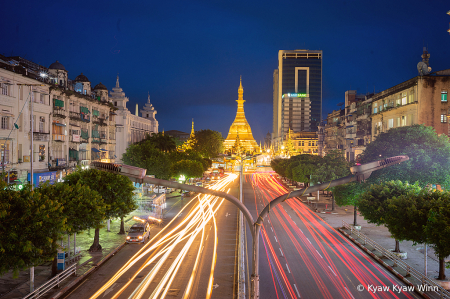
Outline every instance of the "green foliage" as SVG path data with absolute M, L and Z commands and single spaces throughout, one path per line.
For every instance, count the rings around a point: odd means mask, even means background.
M 381 183 L 383 184 L 372 184 L 360 195 L 359 199 L 358 208 L 360 212 L 369 223 L 374 223 L 378 225 L 385 224 L 386 218 L 385 218 L 388 212 L 389 199 L 405 195 L 407 198 L 412 195 L 418 193 L 422 190 L 417 184 L 411 185 L 398 180 Z
M 57 241 L 63 232 L 67 230 L 66 221 L 66 217 L 63 212 L 63 205 L 54 198 L 50 198 L 47 196 L 31 190 L 30 185 L 20 191 L 16 191 L 0 188 L 0 275 L 12 269 L 16 278 L 19 270 L 27 267 L 39 265 L 41 262 L 52 260 L 56 255 L 58 246 Z
M 376 140 L 367 145 L 359 160 L 360 163 L 366 163 L 394 156 L 403 155 L 408 155 L 409 159 L 408 161 L 373 172 L 368 181 L 374 183 L 399 179 L 410 182 L 419 182 L 419 186 L 423 187 L 430 183 L 442 185 L 446 189 L 450 189 L 450 175 L 448 171 L 450 167 L 450 145 L 448 137 L 444 135 L 438 136 L 432 127 L 428 127 L 423 125 L 415 125 L 403 127 L 394 128 L 377 136 Z
M 165 135 L 161 132 L 158 133 L 146 136 L 146 137 L 143 141 L 139 142 L 142 143 L 149 142 L 155 148 L 163 152 L 169 152 L 176 151 L 177 147 L 177 146 L 176 142 L 174 138 L 168 135 Z
M 67 219 L 66 225 L 68 234 L 78 233 L 89 228 L 98 227 L 105 216 L 105 210 L 108 208 L 99 193 L 89 188 L 89 186 L 84 186 L 78 183 L 72 186 L 64 183 L 59 183 L 52 185 L 47 183 L 39 185 L 41 186 L 35 190 L 46 197 L 56 199 L 62 204 L 64 214 Z
M 178 176 L 183 175 L 187 178 L 193 178 L 202 177 L 203 175 L 203 167 L 201 163 L 201 162 L 193 160 L 182 160 L 173 164 L 171 168 L 171 171 L 174 177 L 180 177 Z
M 68 185 L 73 186 L 79 185 L 87 186 L 92 190 L 94 190 L 100 194 L 106 207 L 105 212 L 105 219 L 122 217 L 137 208 L 137 206 L 133 199 L 133 195 L 134 187 L 130 179 L 119 174 L 102 171 L 94 169 L 88 169 L 86 170 L 80 170 L 72 173 L 65 177 L 65 181 Z
M 197 141 L 193 149 L 204 157 L 210 159 L 216 157 L 223 152 L 223 138 L 220 132 L 215 131 L 208 129 L 197 131 L 195 133 L 196 141 Z
M 286 171 L 289 178 L 294 180 L 298 182 L 310 183 L 311 180 L 309 176 L 314 174 L 318 164 L 322 162 L 323 158 L 319 156 L 315 155 L 307 154 L 302 154 L 300 155 L 294 156 L 289 159 L 291 162 L 292 166 L 288 166 Z
M 125 164 L 138 167 L 147 169 L 147 174 L 155 175 L 156 178 L 162 179 L 166 179 L 166 180 L 170 178 L 170 170 L 171 162 L 168 155 L 174 154 L 178 153 L 176 151 L 169 153 L 163 152 L 156 148 L 154 144 L 150 140 L 146 140 L 142 142 L 137 144 L 133 144 L 128 147 L 126 151 L 123 155 L 122 160 Z
M 345 159 L 342 150 L 333 150 L 323 157 L 323 160 L 318 163 L 313 174 L 312 180 L 314 184 L 326 182 L 330 181 L 347 176 L 351 174 L 350 169 L 350 165 Z
M 290 163 L 288 159 L 285 159 L 277 158 L 272 160 L 270 165 L 273 170 L 278 174 L 283 177 L 286 177 L 286 168 L 289 164 Z
M 450 255 L 450 192 L 430 192 L 427 200 L 433 199 L 431 205 L 428 215 L 427 223 L 425 227 L 425 234 L 427 238 L 427 241 L 436 252 L 440 260 L 439 279 L 445 279 L 444 258 Z
M 339 185 L 333 188 L 333 195 L 337 204 L 340 206 L 351 205 L 356 205 L 357 207 L 360 194 L 364 192 L 364 183 L 354 182 L 350 182 L 350 183 Z

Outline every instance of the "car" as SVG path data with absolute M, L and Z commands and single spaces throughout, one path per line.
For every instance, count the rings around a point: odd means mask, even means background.
M 166 188 L 161 186 L 159 188 L 155 189 L 154 190 L 155 193 L 168 193 Z
M 128 234 L 126 238 L 126 243 L 143 243 L 150 238 L 150 226 L 148 222 L 142 222 L 140 223 L 136 223 L 131 226 L 128 232 Z

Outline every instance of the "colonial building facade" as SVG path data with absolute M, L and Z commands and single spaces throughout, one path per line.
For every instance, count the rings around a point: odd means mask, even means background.
M 136 104 L 136 110 L 134 115 L 127 109 L 126 105 L 129 100 L 119 85 L 119 78 L 117 75 L 116 85 L 110 93 L 110 99 L 114 106 L 118 109 L 115 113 L 117 114 L 116 119 L 116 134 L 118 142 L 116 144 L 116 158 L 118 162 L 122 162 L 122 157 L 129 145 L 143 140 L 147 134 L 150 135 L 158 132 L 158 122 L 155 117 L 157 112 L 150 102 L 150 97 L 148 94 L 148 100 L 144 107 L 140 110 L 141 116 L 138 115 L 138 107 Z

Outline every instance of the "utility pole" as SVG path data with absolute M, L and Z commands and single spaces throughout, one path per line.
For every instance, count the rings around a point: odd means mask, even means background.
M 31 141 L 30 160 L 30 177 L 31 191 L 35 190 L 34 189 L 33 180 L 33 168 L 34 150 L 33 135 L 34 129 L 33 108 L 33 99 L 32 94 L 33 90 L 33 86 L 47 86 L 44 84 L 16 84 L 19 86 L 28 86 L 30 87 L 30 91 L 29 96 L 31 106 L 30 108 L 31 112 L 30 116 L 31 120 L 31 126 L 30 130 L 31 132 L 30 137 Z M 30 292 L 31 294 L 34 290 L 34 266 L 33 266 L 31 267 L 30 268 Z

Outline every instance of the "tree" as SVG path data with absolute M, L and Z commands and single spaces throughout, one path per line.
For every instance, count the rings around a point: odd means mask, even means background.
M 360 196 L 364 191 L 365 187 L 365 183 L 355 182 L 350 182 L 350 183 L 339 185 L 333 188 L 333 196 L 336 202 L 339 206 L 350 205 L 354 205 L 354 221 L 353 225 L 357 227 L 357 209 L 359 201 Z
M 193 178 L 202 177 L 203 175 L 203 168 L 202 164 L 198 161 L 190 160 L 182 160 L 173 164 L 171 168 L 172 175 L 175 177 L 180 177 L 178 176 L 183 175 L 187 178 Z
M 400 220 L 398 216 L 407 218 L 409 216 L 401 212 L 402 215 L 398 215 L 391 214 L 395 210 L 399 214 L 399 208 L 397 207 L 392 211 L 393 207 L 389 200 L 397 197 L 404 196 L 407 198 L 419 193 L 421 190 L 417 183 L 413 185 L 398 180 L 394 181 L 384 182 L 380 184 L 373 184 L 364 192 L 359 196 L 358 207 L 360 212 L 369 223 L 374 223 L 377 225 L 385 225 L 394 237 L 395 239 L 395 247 L 394 252 L 400 252 L 399 241 L 406 240 L 406 239 L 411 240 L 412 235 L 408 235 L 408 231 L 413 234 L 418 233 L 417 229 L 422 232 L 422 227 L 420 226 L 415 230 L 411 230 L 412 226 L 410 222 L 404 219 Z
M 445 135 L 438 136 L 433 128 L 422 125 L 411 126 L 394 128 L 377 136 L 375 140 L 367 145 L 365 150 L 358 159 L 358 163 L 367 163 L 398 155 L 408 155 L 409 160 L 393 166 L 374 171 L 363 186 L 368 186 L 382 182 L 401 179 L 400 181 L 413 183 L 418 182 L 420 187 L 424 187 L 428 184 L 441 184 L 445 189 L 450 189 L 450 174 L 447 172 L 450 167 L 450 145 L 448 137 Z M 345 191 L 341 188 L 349 187 L 352 188 L 350 184 L 346 184 L 339 187 L 341 194 L 347 194 L 353 196 L 352 190 Z
M 434 199 L 431 203 L 431 207 L 428 213 L 428 220 L 425 226 L 425 234 L 427 239 L 427 243 L 429 243 L 439 258 L 439 273 L 438 280 L 446 280 L 445 271 L 445 257 L 450 256 L 450 193 L 446 191 L 444 192 L 429 192 L 428 196 Z
M 101 171 L 94 169 L 89 169 L 87 170 L 79 170 L 66 176 L 65 181 L 68 185 L 74 185 L 79 184 L 88 186 L 99 193 L 107 207 L 105 211 L 105 219 L 118 218 L 122 218 L 127 214 L 137 208 L 137 206 L 133 198 L 133 192 L 134 188 L 132 182 L 125 176 L 119 174 Z M 101 246 L 99 243 L 99 231 L 100 225 L 95 228 L 95 234 L 93 244 L 89 250 L 92 251 L 96 251 L 101 250 Z M 123 227 L 123 222 L 121 226 L 121 232 Z
M 359 163 L 366 163 L 394 156 L 403 155 L 408 155 L 409 159 L 408 161 L 373 172 L 368 181 L 375 183 L 383 181 L 388 181 L 400 179 L 404 182 L 419 182 L 419 186 L 423 187 L 430 183 L 442 185 L 445 189 L 450 189 L 450 175 L 448 171 L 450 167 L 450 143 L 448 137 L 445 135 L 438 136 L 433 128 L 422 125 L 411 126 L 394 128 L 385 133 L 378 135 L 375 141 L 369 143 L 359 159 Z
M 276 159 L 272 159 L 270 164 L 272 169 L 278 174 L 282 177 L 286 177 L 286 168 L 290 162 L 289 161 L 288 159 L 274 158 Z
M 35 190 L 44 196 L 55 199 L 63 205 L 63 213 L 67 220 L 66 221 L 67 234 L 76 234 L 87 229 L 98 227 L 104 219 L 105 215 L 105 211 L 107 207 L 99 193 L 89 188 L 89 186 L 84 186 L 79 183 L 73 186 L 63 183 L 59 183 L 52 185 L 45 183 L 42 184 Z M 57 274 L 57 261 L 55 256 L 53 260 L 52 271 L 53 276 Z
M 155 148 L 163 152 L 171 152 L 176 150 L 177 146 L 176 142 L 174 138 L 168 135 L 165 135 L 161 132 L 151 135 L 147 135 L 145 139 L 139 143 L 141 143 L 150 142 Z
M 39 186 L 35 191 L 40 193 L 41 195 L 56 199 L 60 203 L 63 205 L 63 211 L 66 221 L 67 233 L 78 233 L 92 227 L 98 226 L 104 219 L 107 206 L 103 201 L 101 196 L 97 191 L 93 190 L 88 186 L 84 186 L 79 182 L 76 184 L 71 186 L 67 184 L 59 183 L 52 185 L 46 183 Z
M 199 153 L 205 158 L 210 159 L 216 157 L 221 153 L 223 153 L 223 138 L 221 133 L 219 132 L 208 129 L 197 131 L 196 130 L 195 135 L 197 141 L 193 149 Z
M 126 151 L 123 155 L 122 160 L 125 164 L 138 167 L 147 169 L 147 174 L 151 174 L 160 179 L 170 179 L 170 169 L 171 163 L 168 155 L 178 152 L 165 153 L 156 148 L 154 144 L 150 140 L 146 140 L 138 144 L 134 144 L 129 146 Z
M 315 184 L 321 182 L 321 183 L 330 181 L 347 176 L 351 174 L 350 169 L 350 165 L 345 159 L 342 150 L 333 150 L 328 153 L 318 165 L 315 170 L 312 177 Z M 332 212 L 335 208 L 334 188 L 330 188 L 330 191 L 332 191 Z
M 311 177 L 310 176 L 314 174 L 317 167 L 320 162 L 324 161 L 322 157 L 316 155 L 306 154 L 302 154 L 289 158 L 295 166 L 292 167 L 292 179 L 298 182 L 303 182 L 309 185 L 311 181 Z
M 43 262 L 52 260 L 56 255 L 58 247 L 57 240 L 61 238 L 63 232 L 67 230 L 66 222 L 66 218 L 63 212 L 63 205 L 54 198 L 50 198 L 37 192 L 31 190 L 30 184 L 22 190 L 16 191 L 4 187 L 0 187 L 0 233 L 1 237 L 0 242 L 0 275 L 12 269 L 14 278 L 18 276 L 18 271 L 25 268 L 38 265 Z

